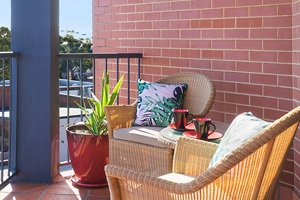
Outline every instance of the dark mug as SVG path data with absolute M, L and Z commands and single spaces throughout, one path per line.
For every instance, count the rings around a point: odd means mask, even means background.
M 195 118 L 193 119 L 194 123 L 196 132 L 200 133 L 201 134 L 201 138 L 206 138 L 216 130 L 216 128 L 214 124 L 212 123 L 210 118 Z M 209 135 L 208 133 L 209 131 L 212 126 L 213 126 L 213 130 L 212 130 Z
M 189 114 L 187 109 L 172 109 L 172 112 L 174 120 L 174 124 L 176 129 L 186 129 L 186 125 L 190 123 L 192 122 L 187 123 L 186 120 L 187 122 L 187 116 L 189 115 L 194 116 L 191 114 Z

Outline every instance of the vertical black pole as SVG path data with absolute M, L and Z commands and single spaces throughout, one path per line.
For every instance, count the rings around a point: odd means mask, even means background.
M 117 79 L 117 83 L 119 80 L 119 58 L 117 58 L 116 68 L 117 78 L 116 76 Z M 117 100 L 117 105 L 119 105 L 119 95 L 118 93 Z
M 128 88 L 127 86 L 128 94 L 128 106 L 130 103 L 130 58 L 128 58 L 128 63 L 127 67 L 128 73 L 127 71 L 128 75 Z
M 2 120 L 1 139 L 1 182 L 3 182 L 4 170 L 4 129 L 5 111 L 5 59 L 3 59 L 2 70 L 2 116 L 1 120 Z
M 82 63 L 82 59 L 80 59 L 80 105 L 83 106 L 83 74 Z M 82 122 L 83 120 L 83 112 L 81 109 L 81 114 L 80 117 Z
M 96 85 L 95 82 L 96 77 L 95 74 L 96 73 L 95 66 L 95 57 L 93 60 L 93 92 L 95 95 L 96 90 L 95 92 Z
M 140 79 L 140 58 L 138 58 L 138 79 Z

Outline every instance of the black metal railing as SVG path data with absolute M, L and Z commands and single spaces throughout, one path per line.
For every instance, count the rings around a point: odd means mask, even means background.
M 82 106 L 84 99 L 85 95 L 83 91 L 86 86 L 94 92 L 95 92 L 96 85 L 95 81 L 97 77 L 95 77 L 96 71 L 96 64 L 99 63 L 104 65 L 102 70 L 106 73 L 108 72 L 108 63 L 115 66 L 114 70 L 116 74 L 116 82 L 120 81 L 119 80 L 120 68 L 120 59 L 127 59 L 125 65 L 127 65 L 127 72 L 125 77 L 124 75 L 124 80 L 128 79 L 127 80 L 127 103 L 130 104 L 130 76 L 132 68 L 137 67 L 136 73 L 138 78 L 140 78 L 140 60 L 142 57 L 142 53 L 121 53 L 107 54 L 85 53 L 62 53 L 57 56 L 62 61 L 66 61 L 66 65 L 64 71 L 66 71 L 66 85 L 60 87 L 60 92 L 64 91 L 64 94 L 59 94 L 61 99 L 65 94 L 66 98 L 66 104 L 59 109 L 65 109 L 65 115 L 60 117 L 61 128 L 60 131 L 60 147 L 61 153 L 59 154 L 65 158 L 65 159 L 60 158 L 60 162 L 59 166 L 64 166 L 70 164 L 70 160 L 68 152 L 65 129 L 67 124 L 71 124 L 75 121 L 83 121 L 84 117 L 82 111 L 73 114 L 69 111 L 72 109 L 76 111 L 76 107 L 70 106 L 70 99 L 75 97 L 70 94 L 71 89 L 77 88 L 78 90 L 77 99 Z M 92 59 L 93 79 L 92 84 L 84 86 L 83 75 L 83 61 L 86 59 Z M 78 82 L 77 86 L 70 86 L 70 75 L 69 77 L 70 68 L 76 66 L 70 66 L 70 60 L 79 60 L 79 67 Z M 131 59 L 137 59 L 134 65 L 131 63 Z M 117 104 L 119 104 L 119 98 L 117 98 Z M 111 75 L 111 72 L 108 73 Z
M 20 53 L 12 52 L 0 52 L 0 82 L 1 104 L 0 102 L 1 108 L 1 119 L 0 126 L 1 124 L 0 134 L 1 132 L 0 151 L 1 155 L 0 156 L 0 190 L 5 186 L 12 177 L 16 175 L 17 171 L 16 164 L 16 133 L 17 111 L 17 60 L 20 56 Z

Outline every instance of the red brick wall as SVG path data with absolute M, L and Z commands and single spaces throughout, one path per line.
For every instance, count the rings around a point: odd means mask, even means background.
M 277 119 L 293 108 L 294 94 L 296 105 L 300 100 L 300 83 L 296 77 L 300 75 L 300 71 L 292 61 L 294 49 L 294 63 L 297 63 L 297 44 L 300 50 L 300 44 L 297 40 L 293 40 L 293 33 L 299 33 L 294 19 L 294 30 L 292 27 L 292 19 L 298 18 L 297 14 L 292 15 L 292 0 L 208 0 L 184 1 L 172 0 L 168 1 L 162 0 L 93 0 L 93 33 L 94 52 L 98 53 L 123 52 L 139 52 L 144 54 L 141 60 L 142 79 L 153 81 L 170 74 L 182 72 L 195 72 L 204 74 L 214 81 L 217 93 L 215 102 L 209 116 L 216 121 L 229 122 L 239 113 L 247 111 L 252 111 L 254 115 L 269 120 Z M 292 149 L 288 163 L 281 180 L 283 184 L 294 187 L 294 153 Z M 136 75 L 134 72 L 131 77 L 131 85 L 135 88 Z M 296 90 L 293 89 L 293 74 L 296 80 Z M 101 73 L 101 63 L 97 64 L 97 71 Z M 293 2 L 295 11 L 298 7 L 298 2 Z M 109 65 L 110 70 L 115 70 L 115 65 Z M 137 92 L 133 91 L 131 95 L 136 98 Z
M 5 94 L 4 101 L 5 99 L 4 103 L 4 107 L 5 109 L 9 109 L 9 105 L 10 101 L 9 103 L 10 99 L 9 100 L 10 96 L 10 88 L 9 86 L 5 86 L 5 90 L 4 92 Z M 0 101 L 0 108 L 2 111 L 2 86 L 0 86 L 0 98 L 1 96 Z
M 294 101 L 294 105 L 295 107 L 300 105 L 300 56 L 299 52 L 300 48 L 300 42 L 299 44 L 300 38 L 300 1 L 298 0 L 297 1 L 293 1 L 293 14 L 293 67 L 293 71 Z M 296 139 L 294 141 L 293 150 L 293 154 L 291 158 L 288 162 L 291 163 L 291 160 L 294 160 L 294 171 L 296 175 L 295 177 L 294 175 L 294 181 L 295 189 L 298 194 L 300 194 L 300 179 L 299 181 L 300 175 L 300 139 L 299 130 L 296 135 Z

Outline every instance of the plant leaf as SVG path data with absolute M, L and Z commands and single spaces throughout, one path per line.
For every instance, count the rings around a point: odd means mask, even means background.
M 108 101 L 107 105 L 113 105 L 113 104 L 115 101 L 118 95 L 119 91 L 120 88 L 124 77 L 124 73 L 115 87 Z
M 87 120 L 85 124 L 88 129 L 94 134 L 97 135 L 101 135 L 107 132 L 108 130 L 105 113 L 104 112 L 104 106 L 108 105 L 112 105 L 116 99 L 123 80 L 124 75 L 123 74 L 121 78 L 115 87 L 110 97 L 109 96 L 109 77 L 107 72 L 107 74 L 103 73 L 102 87 L 101 96 L 101 102 L 92 92 L 92 98 L 88 98 L 86 95 L 86 97 L 88 104 L 92 111 L 91 113 L 88 111 L 84 101 L 82 106 L 75 102 L 80 109 L 84 111 L 85 116 Z
M 106 96 L 105 87 L 105 73 L 103 72 L 102 86 L 101 97 L 101 107 L 105 104 L 105 97 L 106 99 L 105 94 Z M 99 110 L 101 114 L 101 111 L 102 107 L 101 109 L 100 107 L 100 110 Z

